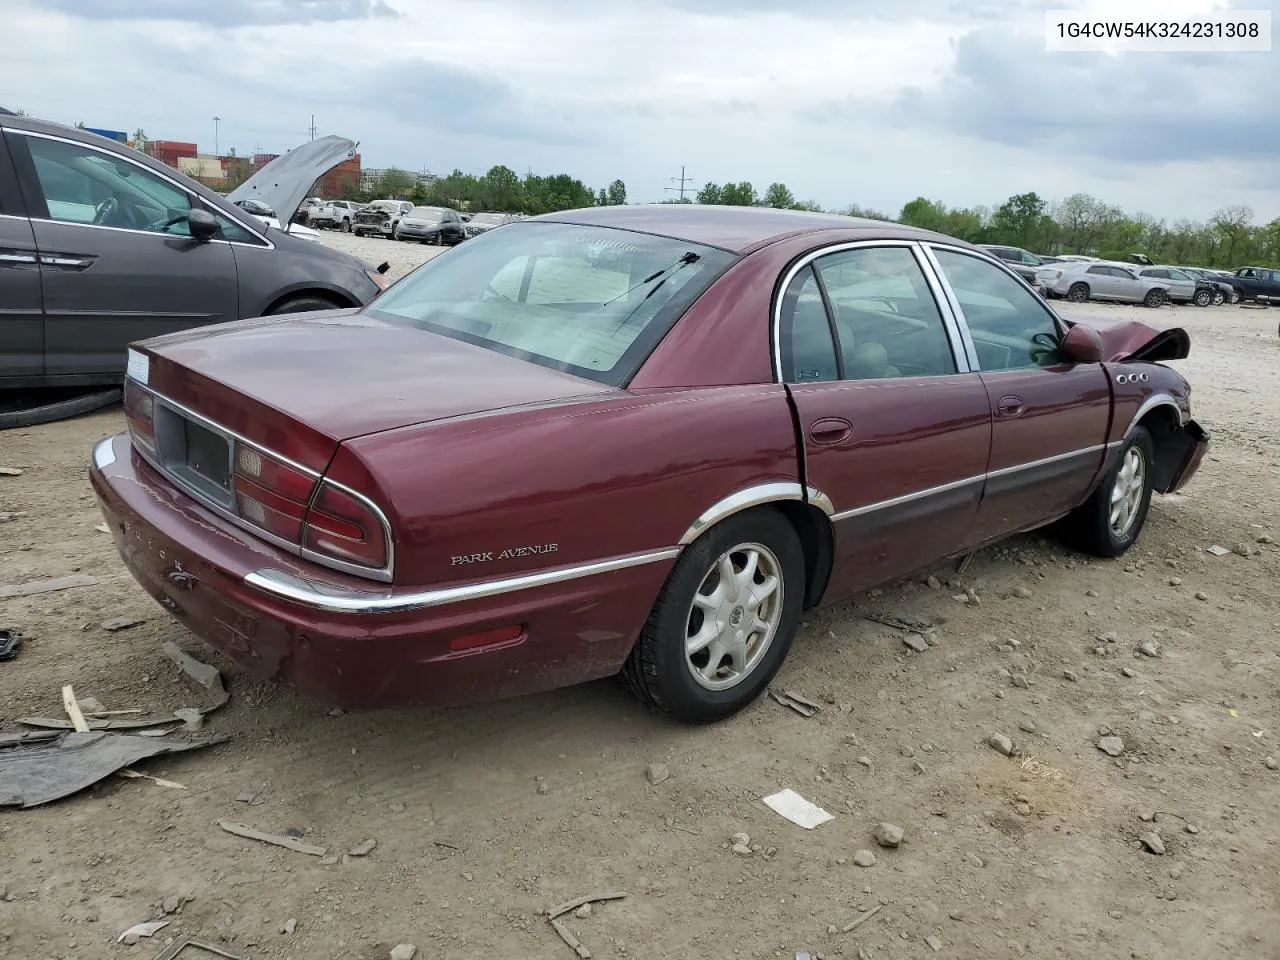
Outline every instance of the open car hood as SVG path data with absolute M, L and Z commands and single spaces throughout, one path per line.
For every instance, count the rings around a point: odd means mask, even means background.
M 355 141 L 334 135 L 328 135 L 295 148 L 271 161 L 243 183 L 228 194 L 226 199 L 232 203 L 246 199 L 254 199 L 265 203 L 272 208 L 281 224 L 289 224 L 314 183 L 330 170 L 346 160 L 354 158 L 357 145 Z
M 1078 323 L 1096 329 L 1102 340 L 1104 362 L 1121 362 L 1130 361 L 1153 362 L 1184 359 L 1189 355 L 1190 338 L 1185 329 L 1176 327 L 1165 330 L 1160 330 L 1138 321 L 1123 321 L 1099 317 L 1084 317 L 1073 319 L 1062 317 L 1070 327 Z

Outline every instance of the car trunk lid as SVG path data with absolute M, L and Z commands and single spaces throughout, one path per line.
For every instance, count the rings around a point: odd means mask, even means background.
M 199 328 L 145 341 L 131 348 L 130 375 L 154 392 L 227 429 L 318 471 L 322 472 L 343 440 L 420 423 L 510 408 L 615 393 L 616 389 L 430 332 L 389 324 L 349 309 L 263 318 Z

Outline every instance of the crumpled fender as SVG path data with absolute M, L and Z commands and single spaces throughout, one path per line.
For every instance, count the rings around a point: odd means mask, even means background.
M 1139 321 L 1121 321 L 1098 317 L 1085 317 L 1070 319 L 1063 317 L 1064 322 L 1071 326 L 1082 324 L 1097 330 L 1102 340 L 1104 362 L 1154 362 L 1184 359 L 1190 354 L 1190 337 L 1185 329 L 1176 327 L 1165 330 L 1160 330 Z

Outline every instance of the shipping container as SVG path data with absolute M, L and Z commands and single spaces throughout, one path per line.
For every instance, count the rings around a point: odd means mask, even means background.
M 124 143 L 128 142 L 128 134 L 124 131 L 118 131 L 99 128 L 89 128 L 85 127 L 86 132 L 94 134 L 119 142 Z

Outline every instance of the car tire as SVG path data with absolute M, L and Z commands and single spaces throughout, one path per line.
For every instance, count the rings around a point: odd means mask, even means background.
M 1143 300 L 1143 306 L 1150 308 L 1157 308 L 1163 305 L 1167 299 L 1165 292 L 1163 290 L 1153 289 L 1146 294 Z
M 392 228 L 391 235 L 391 239 L 398 241 L 402 241 L 402 237 L 400 231 L 400 227 L 399 223 L 395 223 Z
M 766 507 L 731 516 L 705 533 L 682 550 L 621 672 L 625 685 L 641 701 L 676 720 L 696 724 L 714 722 L 734 714 L 753 702 L 775 677 L 791 646 L 802 610 L 805 588 L 805 564 L 802 546 L 794 527 L 779 511 Z M 688 638 L 707 628 L 714 635 L 704 604 L 696 602 L 699 595 L 709 600 L 719 589 L 726 563 L 740 579 L 740 589 L 733 589 L 720 603 L 722 629 L 705 647 L 688 654 Z M 732 637 L 743 645 L 734 664 L 732 648 L 723 649 L 715 671 L 709 659 L 725 630 L 737 628 L 748 616 L 767 626 L 762 636 Z M 775 581 L 775 589 L 761 601 L 757 598 L 762 579 Z
M 1199 307 L 1208 307 L 1214 300 L 1214 294 L 1210 291 L 1206 289 L 1201 289 L 1196 292 L 1192 302 Z
M 1238 304 L 1241 300 L 1241 293 L 1237 290 L 1233 290 L 1229 300 L 1232 305 Z
M 1213 306 L 1220 306 L 1226 301 L 1226 294 L 1220 290 L 1216 290 L 1213 296 L 1212 303 Z
M 1078 303 L 1084 302 L 1089 299 L 1090 290 L 1089 286 L 1083 282 L 1078 282 L 1071 285 L 1067 292 L 1066 298 L 1069 302 Z
M 311 312 L 341 309 L 339 305 L 331 301 L 317 296 L 305 295 L 284 300 L 268 311 L 266 315 L 276 315 L 294 313 Z
M 1116 461 L 1087 501 L 1059 522 L 1059 532 L 1063 540 L 1086 553 L 1105 558 L 1116 558 L 1128 551 L 1138 539 L 1146 521 L 1152 495 L 1151 472 L 1155 461 L 1153 440 L 1146 428 L 1139 424 L 1131 433 L 1122 446 Z
M 351 232 L 352 228 L 350 221 L 345 219 L 340 222 L 340 232 L 349 233 Z
M 120 388 L 110 388 L 38 406 L 0 412 L 0 430 L 23 428 L 60 421 L 83 415 L 119 402 L 122 398 L 124 391 Z

